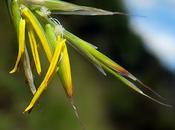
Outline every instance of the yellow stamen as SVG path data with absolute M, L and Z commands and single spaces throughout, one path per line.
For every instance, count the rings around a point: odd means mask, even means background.
M 58 72 L 59 70 L 59 75 L 63 84 L 63 85 L 68 97 L 72 97 L 73 93 L 73 89 L 72 82 L 71 74 L 70 63 L 67 49 L 66 44 L 63 50 L 63 57 L 60 62 L 59 64 L 59 68 Z
M 47 57 L 50 62 L 52 58 L 52 54 L 49 47 L 47 38 L 46 37 L 44 31 L 42 27 L 35 16 L 33 14 L 28 8 L 24 6 L 22 10 L 21 9 L 22 16 L 26 18 L 34 29 L 40 40 L 47 56 Z
M 33 107 L 36 103 L 43 92 L 47 87 L 48 82 L 56 69 L 57 63 L 60 56 L 62 50 L 65 44 L 66 39 L 65 41 L 65 39 L 59 40 L 60 39 L 60 35 L 59 37 L 58 35 L 57 46 L 53 55 L 53 57 L 50 63 L 50 65 L 44 79 L 38 89 L 33 98 L 28 106 L 24 111 L 25 112 L 29 112 Z
M 28 34 L 31 48 L 33 57 L 34 58 L 34 62 L 36 67 L 37 72 L 40 76 L 41 71 L 41 67 L 38 51 L 36 41 L 34 34 L 33 29 L 30 25 L 28 29 Z
M 25 38 L 25 26 L 26 24 L 25 20 L 21 19 L 20 18 L 19 27 L 19 33 L 18 38 L 19 42 L 18 40 L 19 44 L 19 46 L 17 59 L 14 67 L 10 72 L 11 73 L 13 73 L 17 71 L 19 64 L 19 63 L 24 52 Z

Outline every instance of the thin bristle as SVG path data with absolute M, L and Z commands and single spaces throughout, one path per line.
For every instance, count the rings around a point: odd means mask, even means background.
M 146 17 L 146 16 L 135 14 L 130 14 L 122 12 L 113 12 L 113 15 L 120 15 L 127 16 L 140 17 L 144 17 L 142 18 Z
M 172 108 L 173 106 L 159 101 L 143 93 L 144 96 L 159 104 L 167 107 Z
M 79 122 L 82 129 L 83 130 L 87 130 L 85 125 L 80 118 L 79 113 L 75 104 L 74 103 L 73 99 L 72 98 L 68 98 L 71 105 L 74 111 L 76 117 Z
M 148 86 L 144 84 L 144 83 L 137 79 L 136 81 L 140 84 L 145 88 L 150 91 L 158 97 L 164 100 L 166 100 L 166 99 L 156 92 L 151 88 Z
M 125 74 L 124 76 L 125 76 L 133 80 L 133 81 L 138 83 L 145 88 L 151 92 L 158 97 L 164 100 L 166 100 L 166 99 L 156 92 L 150 87 L 146 85 L 141 81 L 134 76 L 128 72 L 128 75 Z

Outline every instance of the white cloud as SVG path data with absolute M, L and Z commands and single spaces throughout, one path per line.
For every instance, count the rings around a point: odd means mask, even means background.
M 131 23 L 131 27 L 143 40 L 145 44 L 145 47 L 158 58 L 159 58 L 162 63 L 170 69 L 174 71 L 175 71 L 175 39 L 174 35 L 169 32 L 165 30 L 161 30 L 159 27 L 159 30 L 155 28 L 150 24 L 142 22 L 138 22 L 138 24 L 136 21 L 132 22 Z
M 175 0 L 123 0 L 125 3 L 128 10 L 131 14 L 139 14 L 142 16 L 146 16 L 145 18 L 135 17 L 130 17 L 130 23 L 132 30 L 133 30 L 143 39 L 145 47 L 151 53 L 155 55 L 166 67 L 175 72 L 175 21 L 175 7 Z
M 152 8 L 156 5 L 157 1 L 158 0 L 125 0 L 126 4 L 133 5 L 137 6 L 141 8 Z

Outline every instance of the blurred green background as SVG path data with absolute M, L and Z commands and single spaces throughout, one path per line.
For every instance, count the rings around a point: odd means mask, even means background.
M 70 55 L 74 85 L 75 94 L 74 99 L 79 111 L 81 119 L 87 127 L 87 130 L 175 130 L 175 112 L 174 108 L 167 108 L 153 102 L 134 92 L 114 77 L 109 74 L 105 77 L 92 65 L 83 57 L 69 46 L 69 51 Z M 9 71 L 14 64 L 16 58 L 18 46 L 15 32 L 10 20 L 7 9 L 5 4 L 5 0 L 1 0 L 0 3 L 0 72 L 0 130 L 82 130 L 66 97 L 63 88 L 56 76 L 49 85 L 48 89 L 42 97 L 38 105 L 35 107 L 30 115 L 23 115 L 22 112 L 30 100 L 32 96 L 25 81 L 23 70 L 10 76 Z M 111 58 L 119 63 L 136 76 L 162 95 L 167 98 L 167 102 L 174 104 L 175 93 L 174 89 L 175 81 L 175 76 L 161 67 L 158 60 L 148 54 L 143 47 L 141 39 L 132 33 L 132 32 L 128 27 L 128 19 L 124 16 L 99 16 L 95 17 L 75 16 L 55 16 L 67 29 L 82 38 L 99 47 L 99 50 Z M 121 11 L 125 12 L 124 7 L 120 0 L 97 0 L 93 1 L 89 0 L 84 1 L 78 0 L 71 1 L 69 2 L 97 7 L 114 11 Z M 35 76 L 36 82 L 37 82 L 37 76 Z

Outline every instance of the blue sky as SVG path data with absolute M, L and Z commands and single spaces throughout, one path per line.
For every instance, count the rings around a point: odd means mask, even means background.
M 131 16 L 130 19 L 130 27 L 135 33 L 141 37 L 144 43 L 145 48 L 152 54 L 159 59 L 163 66 L 172 71 L 173 72 L 175 72 L 175 0 L 123 0 L 128 10 L 129 14 L 139 15 L 144 17 Z

